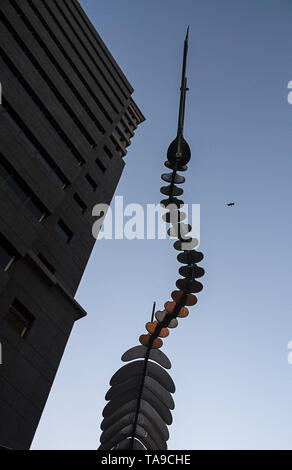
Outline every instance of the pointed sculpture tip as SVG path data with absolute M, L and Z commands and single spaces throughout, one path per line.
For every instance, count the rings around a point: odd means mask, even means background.
M 188 25 L 187 30 L 185 41 L 188 41 L 189 31 L 189 27 Z

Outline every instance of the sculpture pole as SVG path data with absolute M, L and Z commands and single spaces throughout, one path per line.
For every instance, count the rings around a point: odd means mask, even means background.
M 172 301 L 167 301 L 164 305 L 164 310 L 156 311 L 154 320 L 155 302 L 150 322 L 146 323 L 147 334 L 142 334 L 139 339 L 141 345 L 132 348 L 122 355 L 122 361 L 129 363 L 121 368 L 112 376 L 110 383 L 111 387 L 105 397 L 109 402 L 104 409 L 103 413 L 104 419 L 101 425 L 103 432 L 100 439 L 101 445 L 98 449 L 115 450 L 121 449 L 152 450 L 166 450 L 169 436 L 167 425 L 172 424 L 172 416 L 170 410 L 175 408 L 171 393 L 175 393 L 175 385 L 166 370 L 171 368 L 171 364 L 168 358 L 160 349 L 163 344 L 162 338 L 166 338 L 169 334 L 169 330 L 178 327 L 178 318 L 186 318 L 190 312 L 187 307 L 197 304 L 197 298 L 194 294 L 200 292 L 203 287 L 196 279 L 204 275 L 204 269 L 196 265 L 203 259 L 203 254 L 195 250 L 199 241 L 187 235 L 191 230 L 191 225 L 181 222 L 186 218 L 186 214 L 179 210 L 185 203 L 176 197 L 183 195 L 183 190 L 176 185 L 185 183 L 185 178 L 177 173 L 187 171 L 187 164 L 191 157 L 191 152 L 188 144 L 185 140 L 183 134 L 187 86 L 186 70 L 188 47 L 189 27 L 184 42 L 183 60 L 177 135 L 168 148 L 165 166 L 173 172 L 162 174 L 161 179 L 170 185 L 161 187 L 160 192 L 167 197 L 159 203 L 168 211 L 163 216 L 163 220 L 171 225 L 167 233 L 178 238 L 173 247 L 180 252 L 177 257 L 178 261 L 184 265 L 178 269 L 182 277 L 175 282 L 178 289 L 171 293 Z

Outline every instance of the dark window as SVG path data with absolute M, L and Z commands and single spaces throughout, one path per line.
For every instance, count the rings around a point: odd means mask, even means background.
M 114 132 L 116 136 L 120 142 L 126 142 L 126 140 L 120 129 L 117 126 L 114 131 Z
M 127 113 L 124 114 L 126 115 L 124 115 L 128 124 L 130 125 L 128 126 L 132 126 L 130 127 L 134 126 L 134 123 L 133 122 Z
M 31 0 L 27 0 L 29 4 L 35 13 L 48 33 L 54 41 L 77 75 L 84 85 L 108 120 L 112 123 L 112 120 L 100 102 L 100 101 L 89 86 L 78 68 L 67 52 L 64 48 L 39 11 L 32 2 Z M 58 26 L 83 64 L 102 93 L 107 99 L 113 108 L 116 113 L 118 113 L 117 109 L 112 102 L 101 86 L 97 79 L 95 75 L 85 61 L 82 55 L 73 43 L 68 35 L 57 18 L 47 4 L 43 5 L 47 10 Z
M 29 141 L 29 146 L 32 150 L 34 156 L 39 159 L 46 168 L 51 174 L 57 182 L 62 188 L 66 187 L 69 183 L 67 179 L 59 169 L 50 156 L 35 137 L 31 131 L 29 130 L 20 117 L 6 100 L 3 98 L 2 106 L 0 106 L 0 110 L 5 117 L 11 122 L 11 119 L 17 125 L 17 129 L 21 138 L 25 138 L 27 144 Z
M 32 151 L 32 152 L 36 152 L 37 150 L 36 146 L 35 146 L 32 142 L 27 136 L 25 133 L 26 132 L 20 132 L 20 134 L 19 134 L 22 139 L 26 144 Z
M 59 221 L 55 227 L 55 228 L 57 232 L 66 243 L 69 243 L 72 238 L 73 234 L 73 233 L 68 227 L 62 220 L 59 220 Z
M 54 274 L 56 270 L 55 269 L 44 256 L 40 253 L 39 252 L 38 257 L 40 260 L 51 273 Z
M 124 139 L 124 138 L 121 132 L 118 127 L 116 127 L 113 132 L 113 133 L 119 142 L 120 141 L 123 139 Z
M 38 221 L 42 221 L 44 217 L 48 215 L 48 212 L 44 206 L 39 200 L 32 192 L 26 183 L 18 176 L 16 172 L 9 163 L 5 160 L 3 155 L 0 152 L 0 157 L 2 158 L 2 162 L 0 162 L 0 175 L 6 175 L 5 180 L 10 187 L 13 191 L 22 201 L 30 212 L 36 217 Z
M 0 107 L 2 113 L 5 117 L 15 129 L 15 130 L 20 131 L 21 131 L 20 127 L 19 126 L 13 118 L 6 110 L 2 104 Z
M 0 177 L 1 177 L 5 180 L 7 180 L 10 176 L 11 174 L 10 169 L 9 171 L 6 167 L 5 168 L 1 162 L 0 163 Z
M 52 171 L 51 175 L 52 177 L 61 188 L 65 188 L 67 185 L 67 183 L 65 183 L 63 177 L 56 172 L 57 171 Z
M 127 135 L 131 135 L 131 131 L 130 130 L 123 120 L 123 118 L 120 122 L 120 123 L 122 126 L 124 130 Z
M 78 34 L 78 31 L 72 22 L 67 14 L 61 9 L 58 1 L 54 1 L 55 6 L 58 8 L 60 14 L 66 22 L 68 26 L 79 42 L 82 46 L 85 53 L 89 56 L 96 67 L 107 83 L 108 86 L 112 91 L 122 106 L 123 104 L 119 96 L 109 82 L 101 67 L 100 67 L 95 59 L 91 53 L 88 46 L 83 42 L 80 34 Z M 107 65 L 103 58 L 95 48 L 95 51 L 103 65 L 107 70 L 110 75 L 126 99 L 129 98 L 124 92 L 119 83 L 114 76 L 111 70 Z M 87 40 L 91 45 L 94 49 L 94 46 L 91 41 L 86 32 L 78 20 L 70 10 L 69 6 L 65 3 L 64 5 L 75 19 L 76 22 L 83 33 Z M 81 53 L 84 55 L 84 52 Z
M 26 206 L 30 211 L 37 219 L 38 221 L 42 221 L 45 217 L 47 214 L 47 212 L 41 204 L 36 200 L 32 197 L 27 203 Z
M 97 185 L 90 175 L 87 174 L 86 177 L 86 179 L 90 185 L 94 192 L 96 190 L 98 186 Z
M 122 149 L 118 143 L 116 139 L 112 134 L 110 137 L 110 139 L 115 147 L 116 150 L 120 156 L 126 155 L 125 154 L 122 150 Z
M 110 151 L 106 145 L 103 147 L 103 148 L 105 152 L 109 158 L 112 158 L 113 156 L 112 152 Z
M 10 244 L 5 237 L 0 234 L 0 265 L 5 271 L 8 270 L 11 265 L 16 258 L 17 257 L 17 253 Z
M 129 105 L 128 110 L 131 116 L 138 125 L 139 121 L 131 106 L 130 107 Z
M 3 269 L 7 269 L 7 267 L 10 263 L 13 258 L 12 253 L 11 253 L 4 247 L 0 243 L 0 265 Z
M 48 171 L 52 171 L 52 169 L 50 165 L 46 159 L 38 152 L 37 152 L 34 154 L 35 156 L 42 164 Z M 60 182 L 61 180 L 62 184 L 66 184 L 64 183 L 63 183 L 60 177 Z M 54 176 L 53 174 L 52 176 Z
M 131 90 L 125 79 L 122 74 L 118 69 L 116 65 L 109 56 L 109 55 L 103 48 L 102 50 L 103 52 L 108 59 L 111 64 L 114 68 L 119 77 L 128 91 L 131 92 Z M 81 13 L 76 4 L 75 5 L 73 1 L 72 6 L 74 7 L 78 14 L 81 19 L 87 28 L 88 28 L 88 25 L 84 17 Z M 93 27 L 92 29 L 86 29 L 91 33 L 91 35 L 97 44 L 100 50 L 101 47 L 96 37 L 96 31 L 92 32 Z M 69 6 L 66 7 L 69 9 Z
M 73 199 L 78 207 L 79 207 L 79 210 L 80 208 L 83 214 L 86 211 L 87 207 L 86 205 L 82 200 L 76 193 L 73 197 Z
M 106 169 L 106 168 L 101 161 L 97 158 L 96 157 L 96 161 L 95 159 L 97 165 L 102 172 L 105 173 Z
M 33 315 L 16 299 L 10 307 L 5 317 L 7 321 L 10 325 L 21 337 L 25 337 L 28 333 L 35 319 Z
M 54 94 L 61 103 L 89 143 L 95 148 L 96 143 L 92 137 L 88 132 L 72 109 L 64 100 L 60 92 L 44 70 L 37 61 L 35 57 L 26 45 L 3 13 L 0 13 L 0 17 L 6 27 L 13 36 L 15 40 L 22 49 L 28 58 L 33 64 Z M 45 43 L 41 38 L 30 22 L 23 13 L 18 4 L 13 0 L 10 1 L 18 14 L 22 19 L 28 29 L 32 34 L 51 62 L 58 71 L 82 106 L 103 135 L 105 131 L 96 118 L 93 112 L 89 108 L 87 104 L 73 84 L 68 76 L 58 62 Z
M 32 99 L 34 104 L 39 112 L 45 117 L 48 123 L 55 133 L 62 141 L 63 143 L 72 154 L 80 166 L 84 163 L 84 160 L 74 145 L 68 137 L 63 131 L 57 122 L 42 102 L 28 83 L 24 78 L 16 67 L 2 49 L 0 46 L 0 54 L 4 62 L 10 71 L 15 76 L 25 93 Z M 30 141 L 25 135 L 20 135 L 32 149 L 35 150 Z
M 121 148 L 118 143 L 116 139 L 112 134 L 110 137 L 110 139 L 117 151 L 118 149 L 118 151 L 121 150 Z
M 7 182 L 8 184 L 17 196 L 24 202 L 28 200 L 29 196 L 27 192 L 22 186 L 20 182 L 15 176 L 14 174 Z

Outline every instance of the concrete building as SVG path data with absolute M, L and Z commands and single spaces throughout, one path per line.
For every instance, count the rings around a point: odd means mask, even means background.
M 16 449 L 29 449 L 74 322 L 87 314 L 74 297 L 95 242 L 91 232 L 94 220 L 91 215 L 92 207 L 99 202 L 110 203 L 125 164 L 124 159 L 135 129 L 145 119 L 131 97 L 133 89 L 76 0 L 1 0 L 0 5 L 0 79 L 2 86 L 2 103 L 0 107 L 0 335 L 2 358 L 0 369 L 0 446 Z

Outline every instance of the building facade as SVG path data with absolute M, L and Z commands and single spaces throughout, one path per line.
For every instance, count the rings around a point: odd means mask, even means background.
M 0 446 L 15 449 L 29 449 L 74 322 L 87 314 L 73 298 L 95 242 L 91 232 L 93 222 L 92 207 L 98 203 L 110 203 L 125 164 L 124 159 L 135 129 L 145 119 L 131 97 L 133 89 L 76 0 L 1 0 L 0 5 L 0 78 L 2 89 L 0 112 L 0 360 Z

